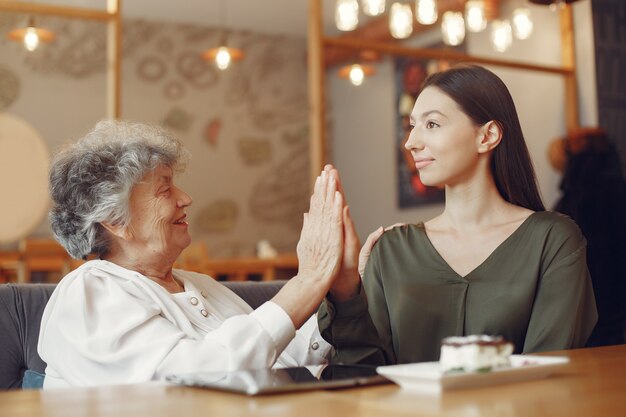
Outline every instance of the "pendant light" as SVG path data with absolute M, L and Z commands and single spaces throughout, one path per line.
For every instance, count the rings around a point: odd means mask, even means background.
M 511 46 L 512 42 L 512 29 L 509 20 L 501 20 L 497 19 L 492 22 L 491 35 L 491 39 L 494 49 L 498 52 L 504 52 Z
M 487 25 L 487 21 L 485 15 L 485 6 L 483 0 L 468 0 L 466 4 L 465 11 L 465 20 L 467 25 L 467 29 L 471 32 L 477 33 L 483 31 Z
M 445 44 L 453 46 L 461 44 L 465 38 L 465 24 L 462 12 L 459 12 L 448 11 L 443 14 L 441 28 L 443 40 Z
M 531 35 L 533 28 L 533 23 L 530 16 L 530 10 L 526 8 L 519 8 L 514 10 L 513 15 L 513 24 L 514 34 L 516 38 L 522 40 L 527 39 Z
M 376 71 L 373 65 L 365 64 L 356 63 L 347 65 L 339 69 L 338 74 L 340 78 L 348 79 L 354 86 L 360 86 L 364 81 L 366 77 L 374 75 Z
M 413 17 L 411 7 L 407 4 L 397 3 L 393 3 L 390 10 L 389 25 L 390 32 L 393 37 L 397 39 L 403 39 L 409 37 L 413 31 Z
M 415 4 L 415 8 L 416 18 L 419 23 L 423 25 L 428 25 L 432 24 L 436 22 L 438 18 L 438 12 L 436 0 L 416 0 Z
M 31 52 L 37 49 L 41 42 L 45 42 L 46 43 L 54 41 L 56 37 L 52 31 L 36 27 L 35 25 L 34 18 L 29 18 L 27 27 L 13 30 L 7 34 L 8 39 L 14 41 L 23 43 L 24 47 Z
M 219 70 L 225 70 L 229 68 L 232 63 L 241 60 L 245 57 L 243 50 L 228 46 L 228 30 L 225 29 L 221 37 L 220 46 L 208 49 L 201 54 L 202 58 L 207 61 L 213 61 Z M 225 26 L 227 23 L 227 13 L 224 1 L 220 1 L 221 21 Z
M 364 14 L 370 16 L 377 16 L 383 14 L 385 10 L 385 6 L 386 0 L 361 0 L 361 5 L 363 9 Z
M 359 22 L 358 16 L 359 12 L 359 6 L 357 0 L 337 0 L 335 12 L 335 22 L 338 29 L 342 31 L 350 31 L 354 30 L 357 26 Z

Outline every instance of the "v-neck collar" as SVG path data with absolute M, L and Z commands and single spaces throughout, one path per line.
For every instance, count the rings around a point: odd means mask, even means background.
M 434 246 L 427 233 L 423 222 L 418 223 L 417 225 L 421 232 L 425 240 L 435 255 L 448 270 L 460 279 L 466 280 L 477 271 L 490 262 L 494 255 L 510 244 L 515 238 L 530 222 L 531 218 L 540 212 L 533 212 L 505 239 L 500 244 L 479 264 L 464 276 L 460 275 L 457 271 L 453 269 Z

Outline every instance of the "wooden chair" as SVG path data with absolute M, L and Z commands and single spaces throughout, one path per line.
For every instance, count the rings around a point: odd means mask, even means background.
M 15 281 L 19 278 L 20 271 L 22 268 L 21 255 L 19 251 L 0 251 L 0 283 L 3 283 Z
M 19 282 L 31 282 L 31 273 L 38 272 L 49 274 L 54 273 L 63 276 L 70 272 L 71 268 L 70 261 L 70 257 L 62 246 L 52 239 L 46 238 L 27 238 L 20 241 L 19 247 L 22 258 L 23 268 L 18 279 Z

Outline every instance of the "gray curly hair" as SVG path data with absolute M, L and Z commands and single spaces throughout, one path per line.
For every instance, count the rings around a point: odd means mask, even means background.
M 109 235 L 101 225 L 102 221 L 126 227 L 130 222 L 129 201 L 133 186 L 148 173 L 161 165 L 169 166 L 176 171 L 182 171 L 190 155 L 179 140 L 168 135 L 163 129 L 142 124 L 111 120 L 99 122 L 92 131 L 78 141 L 63 148 L 53 159 L 50 170 L 49 185 L 53 206 L 49 213 L 50 224 L 55 237 L 73 258 L 84 259 L 91 254 L 102 256 L 108 253 L 110 244 Z

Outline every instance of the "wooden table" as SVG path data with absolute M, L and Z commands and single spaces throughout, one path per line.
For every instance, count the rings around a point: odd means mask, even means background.
M 252 397 L 199 389 L 149 384 L 115 387 L 50 391 L 17 391 L 0 393 L 0 416 L 38 416 L 53 417 L 90 416 L 112 417 L 129 416 L 221 417 L 250 416 L 345 417 L 350 416 L 379 417 L 411 415 L 415 416 L 496 417 L 591 417 L 626 416 L 626 345 L 548 353 L 554 355 L 566 355 L 570 357 L 570 366 L 549 378 L 488 387 L 450 391 L 437 395 L 419 394 L 404 390 L 394 384 L 333 391 L 316 391 L 257 397 Z

